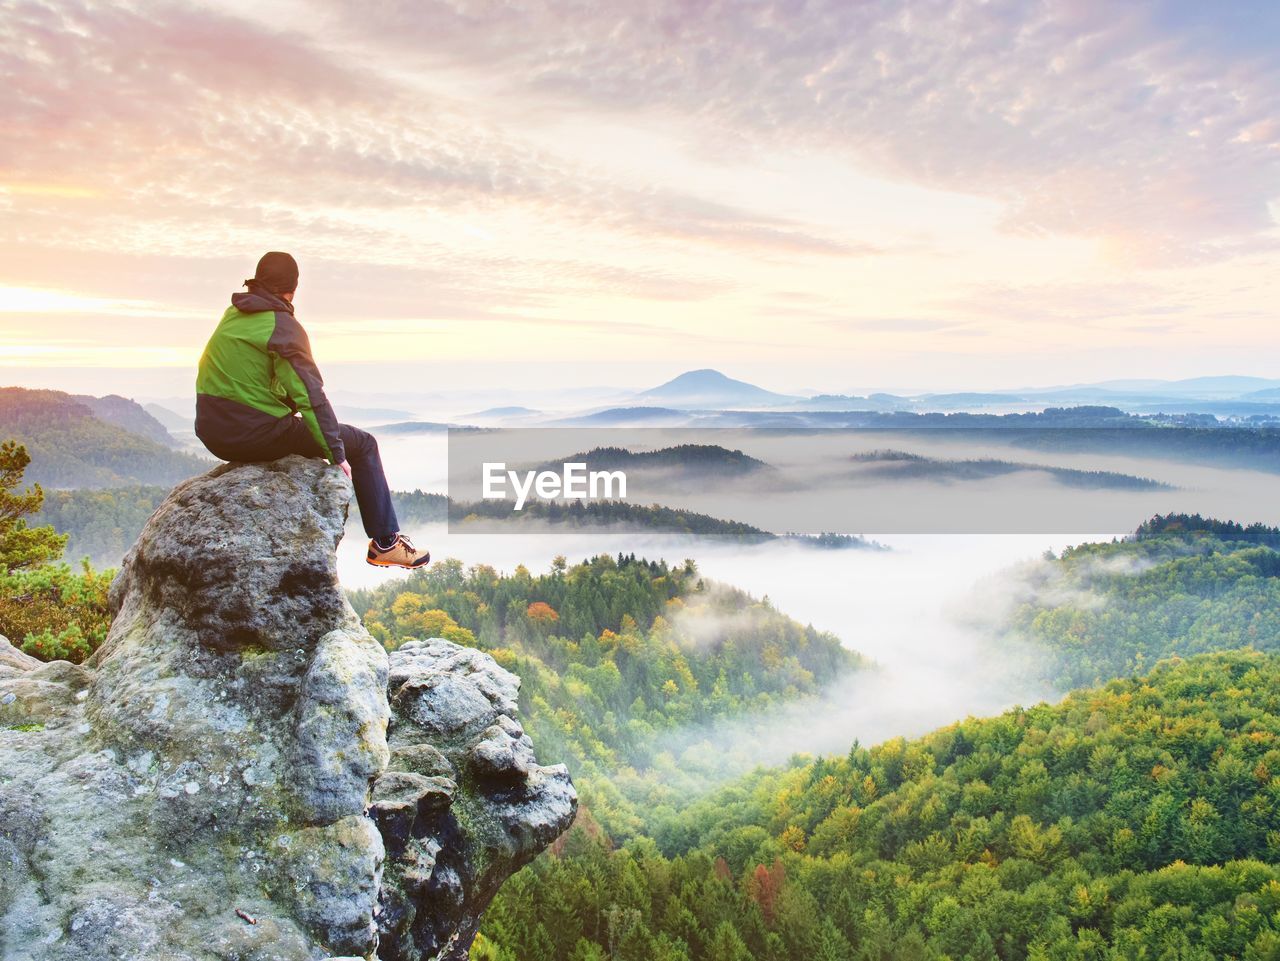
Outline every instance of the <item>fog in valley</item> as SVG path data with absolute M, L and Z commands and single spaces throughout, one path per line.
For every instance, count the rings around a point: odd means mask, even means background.
M 837 635 L 845 645 L 875 661 L 875 668 L 832 680 L 821 699 L 798 702 L 761 717 L 668 734 L 664 739 L 676 778 L 728 777 L 761 764 L 777 764 L 797 753 L 845 753 L 856 738 L 866 746 L 898 735 L 916 735 L 970 715 L 983 716 L 1059 695 L 1007 668 L 1010 662 L 993 651 L 993 625 L 977 616 L 1005 572 L 1069 541 L 1042 535 L 920 535 L 882 538 L 892 551 L 824 550 L 784 543 L 748 545 L 630 532 L 583 534 L 548 529 L 544 535 L 450 534 L 442 524 L 422 529 L 420 541 L 430 544 L 434 557 L 457 557 L 467 565 L 485 563 L 508 573 L 521 563 L 535 572 L 546 571 L 556 555 L 565 554 L 571 562 L 601 553 L 632 553 L 677 564 L 692 556 L 706 578 L 742 588 L 800 622 Z M 351 530 L 340 551 L 340 574 L 350 587 L 375 585 L 391 575 L 363 564 L 363 540 Z M 1022 580 L 1010 579 L 1010 598 L 1021 596 Z M 710 642 L 704 623 L 690 641 Z

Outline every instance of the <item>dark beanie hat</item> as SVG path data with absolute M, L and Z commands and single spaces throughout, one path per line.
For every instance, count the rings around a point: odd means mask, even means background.
M 286 252 L 271 251 L 262 256 L 257 265 L 254 277 L 245 281 L 246 286 L 260 286 L 275 294 L 291 293 L 296 290 L 299 276 L 298 266 L 294 258 Z

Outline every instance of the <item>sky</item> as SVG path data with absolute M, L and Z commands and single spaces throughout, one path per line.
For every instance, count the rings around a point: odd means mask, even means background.
M 302 265 L 297 307 L 322 367 L 358 383 L 650 386 L 689 368 L 713 367 L 776 390 L 945 389 L 1063 384 L 1117 377 L 1171 378 L 1228 373 L 1280 376 L 1280 5 L 1270 3 L 911 0 L 451 0 L 231 0 L 218 4 L 0 1 L 0 366 L 26 382 L 79 369 L 154 368 L 185 379 L 232 293 L 266 249 L 290 250 Z

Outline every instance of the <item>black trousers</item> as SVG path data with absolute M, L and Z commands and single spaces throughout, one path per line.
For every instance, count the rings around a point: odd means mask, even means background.
M 384 471 L 376 439 L 366 431 L 341 423 L 340 432 L 352 473 L 352 480 L 364 528 L 369 537 L 386 541 L 400 530 Z M 283 417 L 269 437 L 248 441 L 202 438 L 213 455 L 228 461 L 259 461 L 272 460 L 291 454 L 313 457 L 325 456 L 300 417 Z

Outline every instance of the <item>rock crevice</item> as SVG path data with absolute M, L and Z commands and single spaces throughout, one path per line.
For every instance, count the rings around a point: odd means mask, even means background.
M 338 956 L 420 961 L 464 958 L 485 908 L 504 879 L 568 828 L 577 799 L 565 768 L 540 766 L 517 719 L 518 680 L 486 654 L 437 639 L 409 642 L 389 656 L 364 630 L 337 583 L 334 549 L 341 537 L 350 490 L 344 476 L 316 461 L 293 457 L 266 464 L 226 465 L 178 486 L 150 519 L 111 590 L 116 616 L 104 647 L 85 665 L 41 664 L 0 642 L 0 959 L 7 961 L 93 961 L 126 957 L 203 961 L 313 961 Z

